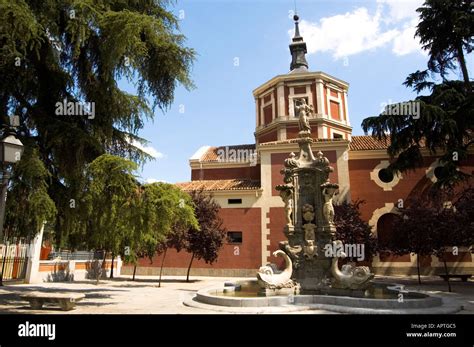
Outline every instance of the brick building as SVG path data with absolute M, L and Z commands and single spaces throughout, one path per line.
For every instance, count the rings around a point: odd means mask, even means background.
M 284 160 L 293 152 L 298 153 L 299 148 L 296 140 L 299 130 L 298 119 L 295 114 L 295 102 L 302 98 L 315 109 L 310 121 L 314 142 L 312 146 L 313 152 L 322 151 L 334 169 L 330 176 L 330 180 L 339 184 L 340 188 L 337 200 L 364 200 L 361 210 L 362 216 L 372 227 L 373 232 L 379 237 L 384 237 L 392 232 L 392 221 L 399 199 L 406 199 L 437 180 L 439 161 L 426 151 L 424 155 L 424 167 L 399 176 L 388 175 L 384 169 L 389 163 L 389 157 L 386 152 L 387 143 L 368 136 L 358 136 L 352 135 L 347 99 L 348 83 L 321 71 L 310 72 L 305 58 L 306 45 L 300 34 L 297 19 L 295 35 L 290 46 L 292 61 L 289 73 L 276 76 L 253 90 L 255 102 L 255 144 L 213 147 L 203 146 L 190 159 L 191 181 L 177 184 L 184 190 L 203 189 L 212 194 L 222 207 L 220 213 L 228 232 L 229 240 L 221 250 L 218 261 L 211 266 L 201 261 L 194 261 L 192 275 L 254 276 L 257 268 L 273 260 L 271 253 L 278 248 L 278 242 L 286 239 L 283 230 L 285 223 L 283 203 L 274 186 L 283 183 L 281 172 Z M 376 274 L 413 274 L 416 270 L 416 256 L 409 255 L 394 257 L 381 254 L 375 257 L 371 265 Z M 191 256 L 184 252 L 179 253 L 169 250 L 164 266 L 166 274 L 184 274 Z M 459 255 L 450 257 L 452 271 L 473 271 L 471 252 L 461 249 Z M 144 259 L 140 264 L 137 274 L 158 274 L 162 259 L 158 256 L 151 263 Z M 434 257 L 422 259 L 421 266 L 424 273 L 441 272 L 443 264 Z M 472 173 L 474 165 L 474 155 L 462 169 Z M 122 273 L 131 272 L 126 266 Z

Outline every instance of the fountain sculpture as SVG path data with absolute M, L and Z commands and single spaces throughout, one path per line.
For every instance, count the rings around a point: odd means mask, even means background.
M 311 148 L 312 138 L 308 119 L 313 110 L 302 98 L 297 108 L 300 128 L 298 141 L 299 147 L 299 155 L 291 153 L 284 163 L 284 168 L 281 172 L 284 176 L 284 184 L 276 187 L 284 203 L 286 216 L 286 224 L 284 228 L 284 232 L 288 240 L 280 242 L 280 249 L 273 254 L 283 256 L 286 266 L 280 274 L 276 270 L 276 266 L 269 265 L 261 267 L 257 275 L 259 286 L 269 295 L 269 290 L 275 293 L 287 292 L 291 287 L 295 293 L 323 292 L 328 293 L 331 289 L 346 290 L 364 290 L 370 287 L 373 276 L 368 267 L 355 267 L 346 263 L 339 271 L 338 264 L 339 257 L 344 258 L 345 254 L 341 252 L 332 258 L 325 256 L 325 248 L 329 245 L 341 248 L 343 242 L 335 239 L 334 211 L 332 200 L 338 189 L 338 185 L 329 181 L 329 174 L 334 170 L 329 165 L 329 161 L 319 150 L 315 157 Z
M 283 258 L 286 267 L 280 272 L 275 264 L 269 264 L 260 268 L 257 274 L 257 280 L 226 282 L 223 289 L 221 285 L 200 289 L 193 298 L 184 302 L 187 306 L 233 312 L 248 312 L 241 310 L 258 308 L 259 312 L 268 312 L 270 305 L 273 313 L 278 307 L 282 311 L 321 309 L 345 313 L 391 313 L 395 312 L 408 313 L 453 313 L 459 310 L 460 306 L 450 306 L 444 307 L 441 298 L 404 290 L 400 285 L 372 281 L 374 276 L 366 266 L 354 266 L 346 263 L 339 269 L 338 263 L 340 258 L 345 258 L 342 241 L 336 239 L 336 229 L 334 223 L 334 212 L 332 200 L 338 189 L 338 185 L 329 181 L 329 174 L 333 170 L 329 165 L 329 160 L 319 151 L 314 155 L 311 149 L 312 140 L 308 117 L 314 111 L 302 100 L 297 108 L 300 128 L 298 141 L 299 147 L 298 155 L 291 153 L 284 163 L 284 184 L 276 186 L 284 203 L 286 225 L 283 230 L 288 240 L 279 243 L 279 248 L 272 255 Z M 325 252 L 330 247 L 333 252 Z M 232 311 L 233 307 L 239 311 Z

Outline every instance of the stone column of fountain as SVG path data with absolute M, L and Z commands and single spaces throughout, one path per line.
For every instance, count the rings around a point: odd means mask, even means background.
M 342 273 L 337 266 L 337 258 L 326 257 L 325 249 L 328 245 L 336 247 L 341 245 L 340 241 L 335 240 L 335 227 L 333 221 L 334 213 L 332 199 L 338 188 L 337 184 L 329 182 L 329 173 L 334 170 L 329 165 L 329 161 L 320 150 L 314 157 L 311 147 L 312 140 L 308 117 L 313 112 L 312 107 L 306 105 L 305 99 L 301 99 L 300 104 L 297 108 L 300 128 L 298 142 L 300 150 L 298 155 L 291 153 L 284 163 L 283 175 L 285 184 L 276 187 L 285 205 L 286 221 L 284 232 L 288 240 L 280 242 L 280 251 L 276 251 L 274 255 L 284 256 L 286 263 L 286 269 L 281 273 L 276 273 L 274 265 L 262 267 L 257 275 L 260 286 L 268 292 L 269 289 L 281 294 L 281 288 L 293 288 L 295 293 L 327 292 L 330 288 L 347 289 L 363 289 L 369 285 L 369 281 L 373 276 L 366 267 L 344 267 Z M 344 253 L 340 252 L 339 257 L 345 257 Z

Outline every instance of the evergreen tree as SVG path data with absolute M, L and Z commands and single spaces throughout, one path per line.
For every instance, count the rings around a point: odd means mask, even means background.
M 199 230 L 199 226 L 194 213 L 193 203 L 190 196 L 174 185 L 163 183 L 144 184 L 140 189 L 140 193 L 138 196 L 137 206 L 133 209 L 139 216 L 139 223 L 133 227 L 133 232 L 128 235 L 125 240 L 125 244 L 130 250 L 130 254 L 124 258 L 135 264 L 134 273 L 136 272 L 136 266 L 138 259 L 146 257 L 151 260 L 156 253 L 160 253 L 166 251 L 164 247 L 168 240 L 177 228 L 194 228 Z
M 195 51 L 186 47 L 184 36 L 179 33 L 178 20 L 168 9 L 170 1 L 164 0 L 123 1 L 108 0 L 100 1 L 78 0 L 0 0 L 0 123 L 6 123 L 8 114 L 20 116 L 20 140 L 27 146 L 37 149 L 37 155 L 50 175 L 40 185 L 47 183 L 49 196 L 55 202 L 58 212 L 56 218 L 57 242 L 63 244 L 70 235 L 79 244 L 81 232 L 72 236 L 78 226 L 78 211 L 69 207 L 71 199 L 78 200 L 85 183 L 84 167 L 105 152 L 142 163 L 150 157 L 133 145 L 134 141 L 145 142 L 136 135 L 147 119 L 152 119 L 156 107 L 163 110 L 170 106 L 178 82 L 188 88 L 192 87 L 189 74 Z M 94 115 L 65 115 L 61 105 L 65 102 L 94 103 Z M 136 96 L 119 89 L 117 81 L 124 78 L 138 87 Z M 151 96 L 151 105 L 147 101 L 147 96 Z M 10 194 L 11 200 L 19 197 Z
M 474 45 L 474 14 L 468 0 L 427 0 L 422 7 L 417 10 L 420 14 L 420 21 L 417 27 L 416 34 L 429 54 L 428 69 L 410 74 L 404 84 L 418 92 L 429 89 L 430 95 L 420 95 L 409 103 L 420 103 L 420 114 L 395 114 L 384 112 L 376 117 L 367 117 L 362 123 L 363 130 L 384 141 L 390 135 L 388 153 L 391 158 L 391 164 L 387 169 L 393 173 L 404 172 L 414 169 L 422 164 L 422 147 L 434 155 L 441 153 L 440 162 L 444 167 L 435 187 L 451 187 L 471 177 L 471 173 L 459 169 L 467 158 L 469 148 L 474 142 L 473 134 L 474 122 L 474 96 L 466 65 L 466 55 L 472 52 Z M 459 67 L 464 81 L 448 80 L 449 72 L 455 72 Z M 429 78 L 438 75 L 442 78 L 442 82 L 437 84 Z M 389 109 L 397 105 L 388 105 Z

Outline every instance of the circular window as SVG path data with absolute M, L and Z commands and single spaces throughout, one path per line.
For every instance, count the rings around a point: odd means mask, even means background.
M 444 180 L 447 176 L 448 175 L 447 170 L 444 166 L 439 166 L 434 169 L 434 176 L 439 180 Z
M 389 183 L 393 181 L 394 177 L 393 173 L 388 170 L 389 169 L 384 168 L 384 169 L 379 170 L 378 175 L 379 179 L 383 182 L 385 183 Z

